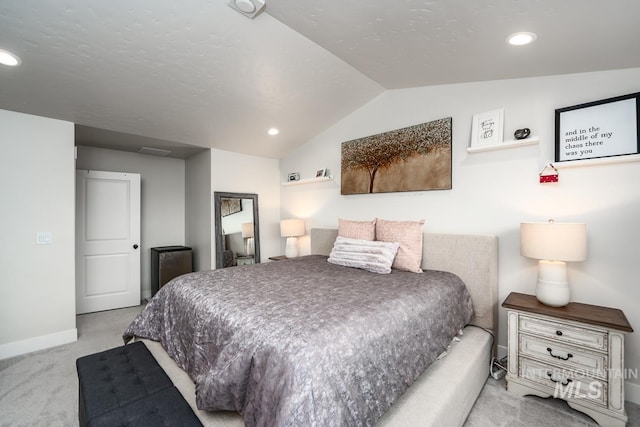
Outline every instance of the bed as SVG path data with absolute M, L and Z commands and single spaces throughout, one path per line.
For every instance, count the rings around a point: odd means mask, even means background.
M 492 236 L 425 234 L 423 253 L 423 274 L 395 272 L 385 277 L 327 263 L 326 259 L 337 236 L 337 229 L 312 229 L 311 234 L 311 256 L 264 265 L 197 273 L 179 278 L 150 302 L 125 333 L 125 337 L 152 338 L 142 339 L 206 426 L 278 425 L 377 425 L 381 426 L 462 425 L 487 377 L 497 310 L 497 239 Z M 437 295 L 432 306 L 410 302 L 423 298 L 420 281 L 428 276 L 439 283 L 433 288 Z M 201 285 L 207 282 L 234 283 L 247 277 L 253 279 L 234 290 Z M 462 287 L 469 301 L 446 305 L 445 301 Z M 178 300 L 192 308 L 207 303 L 207 310 L 178 308 Z M 445 306 L 433 320 L 419 310 L 436 311 Z M 423 324 L 436 323 L 435 331 L 422 331 Z M 360 280 L 364 273 L 369 278 L 351 288 L 347 283 Z M 261 304 L 246 299 L 261 293 Z M 210 325 L 233 324 L 229 331 Z M 290 270 L 276 280 L 265 279 Z M 267 305 L 268 311 L 255 311 L 262 305 Z M 261 288 L 252 289 L 252 284 L 260 282 Z M 463 327 L 461 336 L 451 339 Z M 289 279 L 294 287 L 284 287 Z M 313 294 L 308 300 L 301 294 Z M 244 419 L 235 410 L 242 410 Z

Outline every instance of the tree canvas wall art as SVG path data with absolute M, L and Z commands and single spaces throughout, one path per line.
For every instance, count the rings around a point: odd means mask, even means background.
M 359 194 L 451 189 L 452 183 L 452 118 L 450 117 L 358 139 L 342 143 L 341 156 L 341 195 Z

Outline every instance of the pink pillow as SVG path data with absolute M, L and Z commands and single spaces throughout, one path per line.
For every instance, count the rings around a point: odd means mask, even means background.
M 346 238 L 364 240 L 375 241 L 375 236 L 376 220 L 366 221 L 353 221 L 341 219 L 337 219 L 339 223 L 338 228 L 338 236 Z
M 389 221 L 376 219 L 376 240 L 387 242 L 398 242 L 400 246 L 394 261 L 392 267 L 398 269 L 418 273 L 422 273 L 421 264 L 422 258 L 423 230 L 424 220 L 416 221 Z

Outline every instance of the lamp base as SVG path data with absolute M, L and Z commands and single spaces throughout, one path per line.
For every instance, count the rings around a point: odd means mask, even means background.
M 251 237 L 247 239 L 246 246 L 246 253 L 249 255 L 254 255 L 255 253 L 255 245 L 254 238 Z
M 296 237 L 288 237 L 286 241 L 285 256 L 288 258 L 294 258 L 298 256 L 297 239 Z
M 539 269 L 538 280 L 536 288 L 536 298 L 542 303 L 549 306 L 558 307 L 567 305 L 570 301 L 570 290 L 567 278 L 566 262 L 560 261 L 555 261 L 539 260 Z

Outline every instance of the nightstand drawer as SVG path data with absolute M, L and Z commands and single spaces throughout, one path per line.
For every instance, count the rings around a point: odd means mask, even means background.
M 601 378 L 607 379 L 607 355 L 602 353 L 594 352 L 586 350 L 560 343 L 556 340 L 547 339 L 521 334 L 519 337 L 519 350 L 521 355 L 528 356 L 542 361 L 546 363 L 551 363 L 562 366 L 568 369 L 573 369 L 579 373 Z
M 564 369 L 544 364 L 525 358 L 519 358 L 519 377 L 541 385 L 548 389 L 549 394 L 557 398 L 561 398 L 567 400 L 586 400 L 603 406 L 607 406 L 607 382 L 605 381 L 580 374 L 568 369 Z
M 519 317 L 519 327 L 520 331 L 543 336 L 567 343 L 585 346 L 598 350 L 607 351 L 608 341 L 608 332 L 595 330 L 580 327 L 580 328 L 564 324 L 538 318 L 534 318 L 523 315 Z

